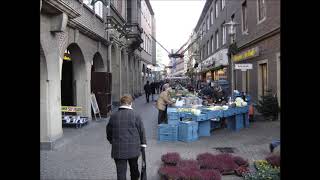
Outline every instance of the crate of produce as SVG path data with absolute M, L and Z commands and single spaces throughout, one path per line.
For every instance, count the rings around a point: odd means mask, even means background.
M 212 135 L 210 133 L 211 127 L 211 123 L 210 125 L 211 121 L 209 120 L 205 120 L 207 121 L 200 121 L 199 124 L 198 129 L 198 133 L 199 137 L 204 136 L 208 136 Z
M 177 141 L 178 139 L 178 125 L 168 124 L 159 124 L 158 127 L 158 140 L 161 141 Z
M 167 113 L 167 118 L 169 119 L 176 120 L 180 119 L 180 117 L 179 113 L 169 113 L 171 114 Z
M 192 121 L 190 121 L 184 122 L 183 121 L 179 123 L 178 134 L 178 139 L 179 141 L 188 142 L 192 142 L 198 140 L 198 122 Z

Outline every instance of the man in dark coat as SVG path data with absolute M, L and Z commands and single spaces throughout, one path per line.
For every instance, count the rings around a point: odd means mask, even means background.
M 151 92 L 151 87 L 149 83 L 149 82 L 148 80 L 146 85 L 145 83 L 144 90 L 146 95 L 146 99 L 147 103 L 149 103 L 149 99 Z
M 126 176 L 127 164 L 129 161 L 130 169 L 131 180 L 138 180 L 140 175 L 138 167 L 138 159 L 141 153 L 141 148 L 146 148 L 146 142 L 145 131 L 143 123 L 138 113 L 135 113 L 131 107 L 132 105 L 132 97 L 129 95 L 122 97 L 120 101 L 121 105 L 118 111 L 112 114 L 106 129 L 107 136 L 107 140 L 112 144 L 111 156 L 115 161 L 117 172 L 117 180 L 126 180 Z
M 152 101 L 154 101 L 154 96 L 156 88 L 156 83 L 154 82 L 153 81 L 150 85 L 151 91 Z

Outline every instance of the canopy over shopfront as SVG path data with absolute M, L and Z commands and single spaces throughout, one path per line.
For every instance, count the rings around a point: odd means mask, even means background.
M 200 72 L 202 75 L 202 79 L 210 79 L 210 78 L 214 80 L 227 79 L 227 75 L 228 57 L 227 52 L 228 54 L 228 49 L 223 49 L 210 56 L 206 59 L 200 63 Z

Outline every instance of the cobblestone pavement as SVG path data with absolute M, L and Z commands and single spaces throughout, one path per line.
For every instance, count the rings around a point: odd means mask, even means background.
M 133 107 L 142 117 L 146 131 L 147 141 L 148 146 L 146 150 L 147 164 L 147 172 L 149 180 L 159 180 L 157 171 L 161 164 L 161 155 L 170 152 L 179 152 L 182 157 L 187 159 L 196 158 L 197 154 L 207 152 L 218 153 L 213 147 L 232 147 L 236 148 L 235 154 L 242 156 L 249 159 L 251 165 L 254 160 L 263 159 L 268 153 L 268 144 L 274 139 L 280 137 L 280 122 L 255 122 L 251 124 L 249 128 L 243 129 L 238 132 L 232 132 L 226 129 L 215 130 L 210 137 L 202 137 L 197 141 L 191 143 L 177 142 L 159 142 L 156 140 L 157 134 L 157 118 L 158 112 L 155 107 L 155 103 L 146 103 L 144 95 L 135 100 Z M 98 122 L 92 121 L 86 126 L 80 129 L 64 128 L 64 136 L 58 141 L 54 150 L 50 151 L 40 151 L 41 167 L 40 169 L 41 179 L 51 180 L 69 179 L 112 180 L 116 180 L 116 173 L 114 161 L 111 158 L 111 145 L 106 141 L 105 127 L 108 120 L 106 119 Z M 221 180 L 237 180 L 242 178 L 231 175 L 227 176 L 223 176 Z M 129 170 L 127 176 L 130 180 Z M 138 162 L 141 163 L 141 157 Z

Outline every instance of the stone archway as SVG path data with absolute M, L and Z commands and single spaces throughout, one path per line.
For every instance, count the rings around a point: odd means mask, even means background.
M 90 108 L 90 104 L 88 103 L 89 97 L 89 93 L 87 75 L 87 70 L 83 54 L 79 46 L 75 43 L 71 43 L 67 48 L 66 52 L 70 58 L 70 60 L 64 59 L 62 64 L 61 92 L 61 106 L 78 106 L 82 107 L 82 112 L 79 114 L 85 116 L 90 116 L 88 109 Z

